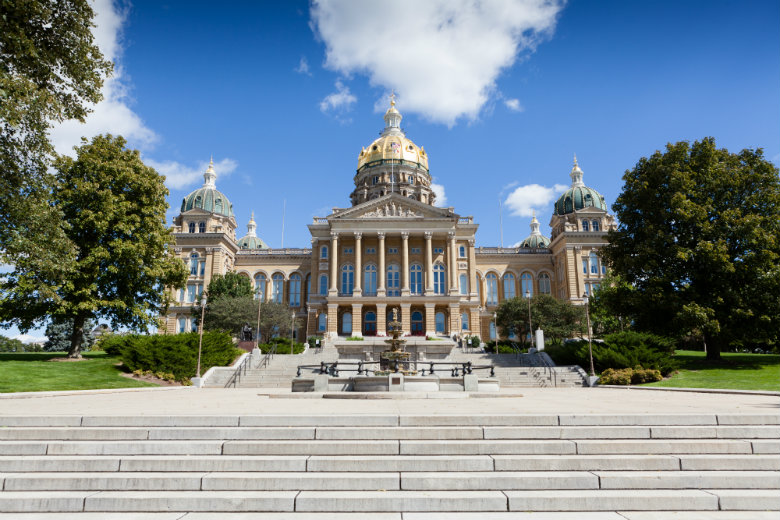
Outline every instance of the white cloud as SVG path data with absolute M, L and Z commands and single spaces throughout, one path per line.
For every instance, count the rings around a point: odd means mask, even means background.
M 190 185 L 202 183 L 203 179 L 203 174 L 207 168 L 209 163 L 206 161 L 199 162 L 197 166 L 191 167 L 175 161 L 156 161 L 152 159 L 144 158 L 144 162 L 166 177 L 166 186 L 170 189 L 177 189 L 184 188 Z M 214 163 L 214 169 L 217 175 L 217 185 L 219 183 L 220 178 L 228 175 L 236 169 L 238 164 L 234 159 L 226 158 Z
M 504 102 L 505 106 L 510 110 L 516 112 L 520 112 L 524 111 L 524 107 L 520 103 L 518 99 L 514 98 L 515 99 L 505 99 Z
M 26 334 L 20 334 L 13 337 L 12 339 L 16 339 L 22 342 L 22 343 L 29 344 L 46 342 L 49 339 L 45 336 L 37 336 Z
M 80 144 L 82 136 L 90 138 L 98 134 L 107 133 L 122 135 L 130 141 L 132 146 L 146 147 L 157 141 L 157 136 L 130 107 L 129 87 L 122 68 L 120 59 L 122 50 L 121 37 L 122 28 L 127 18 L 127 11 L 116 5 L 110 0 L 91 0 L 96 14 L 93 32 L 95 39 L 105 58 L 114 61 L 114 72 L 112 77 L 105 81 L 102 89 L 103 100 L 93 107 L 93 111 L 87 118 L 85 123 L 71 120 L 55 126 L 51 132 L 51 138 L 58 153 L 73 154 L 72 147 Z
M 476 119 L 483 107 L 496 93 L 496 80 L 502 71 L 511 66 L 519 56 L 533 51 L 538 43 L 553 32 L 558 14 L 563 7 L 564 0 L 430 0 L 423 2 L 416 0 L 398 0 L 391 2 L 379 0 L 314 0 L 311 9 L 312 25 L 326 46 L 326 67 L 346 75 L 357 73 L 367 75 L 372 85 L 395 89 L 401 95 L 403 109 L 421 114 L 428 119 L 452 126 L 458 118 Z
M 440 207 L 447 207 L 447 199 L 444 186 L 440 184 L 431 183 L 431 188 L 435 195 L 435 206 Z
M 357 98 L 350 92 L 349 88 L 340 81 L 336 81 L 335 84 L 337 91 L 328 95 L 321 101 L 320 106 L 321 111 L 325 113 L 332 110 L 336 110 L 349 111 L 352 104 L 356 102 Z
M 310 71 L 309 65 L 307 60 L 303 55 L 300 59 L 299 65 L 294 70 L 295 72 L 306 75 L 311 76 L 312 74 Z
M 529 217 L 533 215 L 534 210 L 540 212 L 547 209 L 556 197 L 568 188 L 566 185 L 556 184 L 552 187 L 548 187 L 537 184 L 528 184 L 530 185 L 519 186 L 510 192 L 505 201 L 504 204 L 510 208 L 511 215 L 525 217 Z

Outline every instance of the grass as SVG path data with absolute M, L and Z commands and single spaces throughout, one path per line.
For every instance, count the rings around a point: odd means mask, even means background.
M 120 368 L 116 366 L 119 360 L 102 352 L 88 352 L 83 354 L 85 359 L 77 362 L 64 362 L 50 361 L 54 358 L 64 358 L 66 353 L 45 353 L 0 353 L 0 393 L 15 392 L 48 391 L 123 388 L 158 386 L 154 384 L 124 377 Z
M 647 384 L 641 386 L 675 387 L 688 388 L 703 388 L 780 391 L 780 355 L 731 353 L 722 353 L 720 362 L 711 362 L 706 359 L 704 352 L 696 351 L 677 351 L 674 357 L 680 361 L 680 371 L 671 377 L 662 381 Z

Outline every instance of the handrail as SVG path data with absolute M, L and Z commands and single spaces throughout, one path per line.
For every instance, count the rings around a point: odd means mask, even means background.
M 339 377 L 339 366 L 357 366 L 357 374 L 369 376 L 369 372 L 375 372 L 378 370 L 366 368 L 366 365 L 377 365 L 381 363 L 380 361 L 340 362 L 327 363 L 323 361 L 318 365 L 298 365 L 296 377 L 302 377 L 301 369 L 307 369 L 318 370 L 318 374 L 327 374 L 335 377 Z M 429 374 L 435 374 L 435 366 L 448 366 L 452 377 L 459 377 L 461 370 L 463 375 L 471 374 L 475 370 L 490 370 L 490 377 L 495 377 L 494 365 L 473 365 L 470 361 L 465 363 L 449 362 L 429 362 L 419 362 L 420 364 L 429 365 L 428 369 Z M 425 375 L 426 369 L 421 369 L 421 375 Z M 348 372 L 353 370 L 346 369 Z
M 224 387 L 227 388 L 231 386 L 235 388 L 242 375 L 246 375 L 247 370 L 250 368 L 251 355 L 249 355 L 240 363 Z M 261 360 L 257 368 L 267 367 L 270 360 L 276 352 L 277 346 L 275 343 Z

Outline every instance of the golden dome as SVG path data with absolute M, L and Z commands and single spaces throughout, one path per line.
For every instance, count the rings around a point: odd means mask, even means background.
M 400 127 L 402 116 L 395 106 L 394 95 L 391 95 L 391 105 L 383 116 L 386 125 L 379 138 L 374 141 L 367 147 L 363 148 L 359 154 L 357 171 L 360 172 L 363 167 L 378 165 L 390 160 L 399 160 L 419 166 L 428 171 L 428 160 L 426 152 L 405 136 Z

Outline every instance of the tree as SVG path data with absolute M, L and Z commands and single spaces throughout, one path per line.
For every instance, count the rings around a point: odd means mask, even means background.
M 780 338 L 780 182 L 777 168 L 764 158 L 761 149 L 746 149 L 736 154 L 716 148 L 714 138 L 706 138 L 691 145 L 687 142 L 668 144 L 664 153 L 658 151 L 649 158 L 642 158 L 633 169 L 625 172 L 623 190 L 613 206 L 620 225 L 608 235 L 609 244 L 601 252 L 611 269 L 636 290 L 620 304 L 633 316 L 636 329 L 655 333 L 680 336 L 694 329 L 700 330 L 707 347 L 707 358 L 718 359 L 721 350 L 729 346 L 776 346 Z
M 284 304 L 273 302 L 262 302 L 260 312 L 260 326 L 259 343 L 265 338 L 266 341 L 275 336 L 289 337 L 291 326 L 293 324 L 291 308 Z M 300 320 L 296 319 L 294 325 L 298 328 Z
M 635 297 L 635 288 L 610 271 L 601 281 L 600 288 L 592 294 L 589 303 L 590 318 L 594 335 L 601 338 L 605 335 L 624 331 L 631 328 L 634 317 L 628 313 L 628 306 L 624 303 Z
M 552 340 L 563 340 L 579 330 L 584 316 L 581 308 L 573 306 L 568 302 L 559 300 L 549 295 L 541 294 L 531 297 L 531 324 L 534 329 L 541 328 L 544 332 L 546 337 Z M 501 302 L 496 312 L 497 316 L 496 321 L 502 336 L 509 336 L 511 331 L 523 338 L 527 337 L 529 330 L 529 300 L 522 297 L 515 297 Z
M 252 297 L 254 293 L 252 285 L 250 281 L 246 276 L 233 272 L 229 272 L 224 275 L 218 274 L 214 275 L 207 288 L 207 294 L 209 299 L 215 299 L 224 296 L 236 298 L 245 297 Z
M 58 352 L 69 351 L 71 344 L 71 339 L 73 328 L 73 319 L 52 319 L 46 329 L 47 342 L 43 345 L 43 350 L 49 352 Z M 83 327 L 82 344 L 83 349 L 88 349 L 95 343 L 95 339 L 91 332 L 94 327 L 94 322 L 88 318 Z
M 21 341 L 17 339 L 14 339 L 3 336 L 0 336 L 0 352 L 16 352 L 35 351 L 32 345 L 26 345 Z M 34 346 L 41 350 L 39 345 Z
M 66 278 L 51 290 L 43 291 L 28 279 L 37 275 L 16 267 L 0 284 L 0 319 L 15 324 L 22 330 L 28 330 L 51 315 L 58 319 L 73 319 L 69 357 L 80 357 L 84 326 L 88 319 L 106 318 L 115 330 L 120 325 L 143 331 L 156 322 L 158 314 L 167 306 L 166 287 L 183 287 L 187 274 L 184 264 L 172 254 L 173 236 L 165 224 L 167 190 L 162 176 L 142 162 L 138 150 L 126 150 L 123 137 L 99 136 L 77 148 L 77 160 L 62 156 L 56 160 L 57 185 L 52 195 L 52 203 L 63 213 L 62 228 L 67 237 L 77 248 L 78 253 L 66 273 Z
M 234 336 L 238 335 L 245 324 L 249 323 L 253 330 L 256 326 L 257 314 L 257 304 L 259 303 L 250 296 L 236 297 L 221 295 L 214 297 L 209 297 L 207 303 L 205 315 L 205 330 L 217 330 L 227 332 Z
M 50 204 L 49 197 L 54 178 L 50 171 L 53 155 L 53 148 L 48 133 L 52 123 L 73 119 L 84 121 L 90 106 L 100 101 L 102 81 L 111 73 L 112 64 L 104 58 L 94 41 L 92 31 L 94 13 L 88 0 L 3 0 L 0 21 L 0 163 L 2 170 L 0 177 L 0 260 L 16 269 L 18 274 L 25 272 L 24 282 L 33 290 L 48 293 L 65 278 L 76 250 L 62 229 L 60 207 Z

